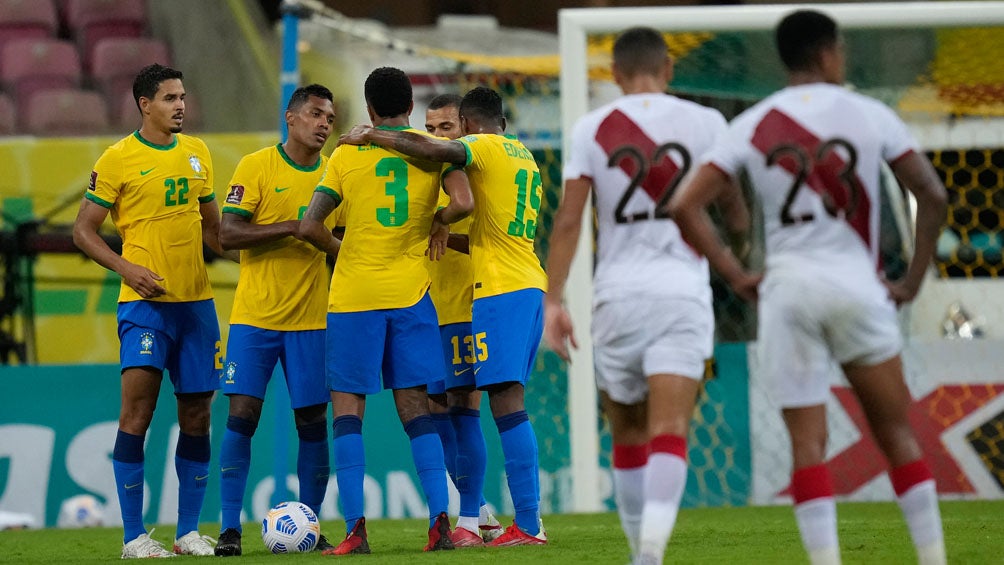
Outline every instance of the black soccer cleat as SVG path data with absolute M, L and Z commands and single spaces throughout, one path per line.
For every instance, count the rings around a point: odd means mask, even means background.
M 219 537 L 218 542 L 214 550 L 216 556 L 242 556 L 241 537 L 241 533 L 232 527 L 222 531 Z
M 429 540 L 423 551 L 430 551 L 451 550 L 455 549 L 452 539 L 452 533 L 449 518 L 446 512 L 441 512 L 438 516 L 432 527 L 429 531 Z
M 335 548 L 327 539 L 322 533 L 318 539 L 318 541 L 314 549 L 316 551 L 323 552 L 329 550 L 334 550 Z

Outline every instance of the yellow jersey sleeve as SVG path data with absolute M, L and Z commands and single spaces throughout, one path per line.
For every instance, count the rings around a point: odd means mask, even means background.
M 255 153 L 242 158 L 238 164 L 229 185 L 222 209 L 222 213 L 233 213 L 249 219 L 253 217 L 260 201 L 263 170 L 262 159 Z

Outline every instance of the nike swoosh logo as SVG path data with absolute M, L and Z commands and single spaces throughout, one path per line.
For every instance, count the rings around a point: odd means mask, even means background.
M 454 371 L 454 376 L 458 376 L 463 374 L 469 371 L 470 369 L 470 367 L 469 367 L 459 371 L 455 370 Z
M 285 187 L 279 188 L 281 187 L 275 187 L 274 189 L 276 193 L 280 193 L 289 189 L 291 187 Z
M 195 481 L 200 481 L 205 480 L 207 479 L 209 475 L 207 473 L 206 475 L 200 476 L 196 476 L 194 477 Z
M 142 482 L 130 485 L 127 484 L 123 486 L 126 490 L 130 490 L 139 487 L 143 484 Z
M 239 467 L 225 467 L 221 469 L 221 472 L 225 473 L 226 472 L 239 469 Z
M 146 175 L 156 168 L 157 167 L 153 167 L 153 168 L 146 170 L 141 170 L 140 173 L 141 176 L 145 176 Z
M 473 372 L 475 376 L 478 373 L 481 367 L 476 367 Z

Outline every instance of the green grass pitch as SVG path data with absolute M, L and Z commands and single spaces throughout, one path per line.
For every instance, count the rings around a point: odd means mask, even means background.
M 481 548 L 424 554 L 420 551 L 426 540 L 427 522 L 423 520 L 375 520 L 367 524 L 372 554 L 337 558 L 314 554 L 272 555 L 262 546 L 258 523 L 245 524 L 243 557 L 226 559 L 235 563 L 324 563 L 335 559 L 374 564 L 525 563 L 569 564 L 596 563 L 627 564 L 628 552 L 615 513 L 583 515 L 550 515 L 544 519 L 551 543 L 545 547 Z M 667 563 L 779 564 L 808 562 L 802 550 L 791 508 L 787 506 L 761 507 L 683 509 L 667 551 Z M 842 503 L 838 509 L 841 550 L 844 564 L 903 564 L 916 563 L 906 527 L 895 503 Z M 108 563 L 120 560 L 121 528 L 101 528 L 85 530 L 0 531 L 0 562 L 21 563 Z M 1004 500 L 990 501 L 942 501 L 941 506 L 949 564 L 1004 563 Z M 344 530 L 341 522 L 323 521 L 322 530 L 335 544 Z M 159 527 L 152 536 L 170 547 L 174 532 L 172 527 Z M 202 533 L 216 537 L 217 524 L 203 524 Z M 191 561 L 199 558 L 182 556 L 178 561 Z

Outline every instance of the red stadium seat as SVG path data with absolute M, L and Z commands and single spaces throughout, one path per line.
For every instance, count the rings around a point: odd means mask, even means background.
M 103 92 L 107 100 L 112 103 L 113 121 L 118 122 L 120 106 L 117 102 L 122 99 L 125 93 L 132 100 L 132 84 L 138 71 L 149 64 L 158 63 L 169 66 L 171 62 L 167 46 L 160 40 L 149 38 L 104 38 L 98 42 L 95 48 L 91 75 L 97 88 Z
M 0 54 L 0 82 L 5 90 L 12 94 L 16 103 L 19 115 L 24 116 L 25 102 L 36 92 L 47 89 L 81 86 L 81 67 L 76 48 L 71 42 L 51 39 L 17 39 L 7 43 Z
M 68 0 L 66 4 L 66 19 L 69 30 L 76 38 L 80 47 L 85 69 L 90 69 L 95 47 L 101 39 L 109 37 L 141 37 L 147 26 L 147 18 L 144 0 Z
M 14 105 L 10 98 L 4 94 L 0 92 L 0 136 L 5 136 L 14 134 L 16 127 L 16 122 Z
M 74 88 L 67 88 L 41 91 L 34 94 L 28 102 L 27 111 L 23 121 L 25 132 L 35 135 L 46 136 L 81 135 L 91 135 L 107 133 L 109 126 L 107 107 L 103 97 L 97 92 Z
M 6 42 L 15 39 L 37 39 L 55 37 L 58 29 L 58 23 L 55 7 L 52 0 L 0 0 L 0 50 Z

